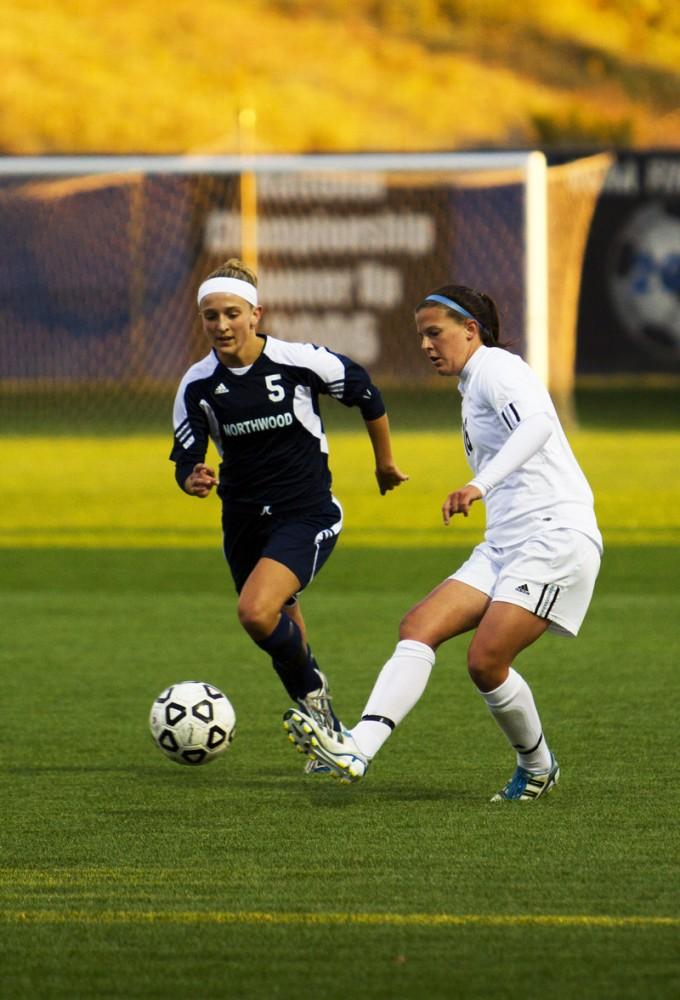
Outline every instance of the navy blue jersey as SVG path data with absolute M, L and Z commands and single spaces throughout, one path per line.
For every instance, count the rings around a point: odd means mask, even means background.
M 222 365 L 214 351 L 190 368 L 180 383 L 174 405 L 174 444 L 170 457 L 176 464 L 176 478 L 181 487 L 196 463 L 204 462 L 210 438 L 221 456 L 218 492 L 226 508 L 243 509 L 269 507 L 278 511 L 309 507 L 326 500 L 330 494 L 331 476 L 328 464 L 328 447 L 319 409 L 319 395 L 328 395 L 347 406 L 357 406 L 366 420 L 377 419 L 385 413 L 382 397 L 365 370 L 349 358 L 313 344 L 289 343 L 266 336 L 261 356 L 248 369 L 231 369 Z

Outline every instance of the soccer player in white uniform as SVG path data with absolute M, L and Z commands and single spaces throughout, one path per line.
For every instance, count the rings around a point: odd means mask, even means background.
M 515 658 L 547 630 L 576 637 L 589 605 L 601 560 L 602 540 L 595 518 L 592 493 L 568 443 L 547 390 L 523 360 L 498 346 L 499 326 L 497 307 L 490 297 L 465 286 L 447 285 L 432 292 L 416 309 L 416 325 L 423 351 L 441 376 L 458 376 L 462 402 L 462 436 L 473 479 L 447 496 L 441 509 L 446 526 L 454 515 L 467 516 L 472 503 L 483 499 L 486 507 L 485 540 L 474 549 L 469 559 L 404 616 L 395 652 L 381 670 L 359 723 L 350 731 L 332 733 L 294 708 L 284 714 L 284 725 L 293 741 L 335 776 L 346 782 L 361 779 L 375 755 L 425 690 L 439 645 L 455 636 L 475 629 L 468 651 L 468 672 L 516 756 L 516 771 L 491 801 L 534 801 L 551 790 L 559 779 L 559 765 L 547 742 L 530 687 L 513 666 Z
M 342 508 L 331 492 L 328 446 L 319 409 L 319 395 L 326 395 L 362 413 L 375 456 L 377 485 L 383 495 L 407 479 L 393 462 L 388 421 L 382 397 L 365 370 L 349 358 L 313 344 L 289 343 L 257 333 L 261 314 L 255 273 L 234 257 L 208 276 L 198 289 L 199 314 L 211 351 L 189 369 L 180 382 L 174 405 L 174 443 L 170 458 L 175 462 L 177 483 L 187 494 L 205 499 L 215 486 L 221 499 L 224 551 L 238 595 L 237 611 L 240 623 L 257 645 L 269 655 L 289 697 L 321 724 L 340 730 L 342 726 L 333 712 L 326 679 L 310 650 L 297 595 L 311 582 L 333 550 L 342 527 Z M 219 476 L 204 462 L 211 438 L 221 457 Z

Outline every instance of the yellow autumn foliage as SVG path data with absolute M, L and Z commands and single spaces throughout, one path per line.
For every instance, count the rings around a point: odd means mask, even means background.
M 516 5 L 503 0 L 208 0 L 115 0 L 12 0 L 0 22 L 0 61 L 4 71 L 0 96 L 0 150 L 6 154 L 239 152 L 246 145 L 260 153 L 282 152 L 453 149 L 493 146 L 680 145 L 680 7 L 657 0 L 562 0 L 558 5 L 531 0 Z M 239 110 L 253 108 L 254 130 L 239 128 Z

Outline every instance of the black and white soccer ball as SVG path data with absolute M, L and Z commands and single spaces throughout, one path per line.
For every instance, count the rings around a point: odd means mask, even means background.
M 183 681 L 166 688 L 152 704 L 149 720 L 150 730 L 155 743 L 168 758 L 182 765 L 200 765 L 210 762 L 226 751 L 234 738 L 236 719 L 234 709 L 226 695 L 218 688 L 208 683 L 199 681 Z

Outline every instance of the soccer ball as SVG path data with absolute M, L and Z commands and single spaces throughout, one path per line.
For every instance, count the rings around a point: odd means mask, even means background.
M 234 709 L 226 696 L 220 689 L 206 682 L 184 681 L 168 687 L 156 699 L 152 705 L 149 720 L 150 730 L 155 743 L 169 759 L 183 765 L 198 765 L 210 762 L 227 750 L 234 737 L 236 719 Z

